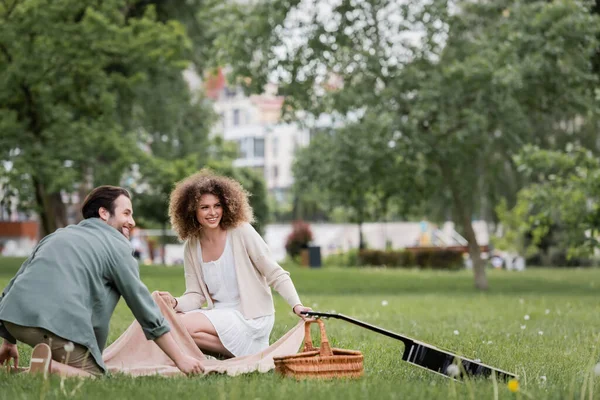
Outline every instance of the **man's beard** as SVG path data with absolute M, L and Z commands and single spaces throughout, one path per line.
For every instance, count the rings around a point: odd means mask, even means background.
M 130 231 L 125 225 L 117 226 L 115 226 L 109 219 L 109 225 L 116 229 L 118 231 L 127 239 L 129 239 Z M 127 235 L 125 232 L 126 229 Z

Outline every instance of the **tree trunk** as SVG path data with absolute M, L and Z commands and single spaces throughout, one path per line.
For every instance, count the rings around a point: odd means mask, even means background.
M 471 220 L 471 213 L 461 195 L 460 187 L 456 182 L 452 174 L 451 167 L 446 168 L 442 162 L 442 172 L 445 177 L 450 190 L 457 215 L 459 222 L 464 226 L 465 232 L 465 238 L 468 242 L 469 254 L 473 264 L 475 287 L 481 290 L 487 290 L 489 287 L 487 280 L 484 263 L 481 257 L 481 251 L 475 235 Z
M 362 229 L 362 225 L 363 225 L 362 221 L 359 221 L 358 223 L 359 237 L 359 250 L 362 250 L 366 248 L 365 242 L 364 241 L 364 237 Z
M 49 197 L 49 201 L 54 213 L 55 217 L 55 223 L 56 229 L 68 226 L 68 221 L 67 210 L 66 206 L 63 202 L 62 198 L 61 193 L 52 193 Z
M 38 208 L 40 223 L 41 224 L 40 237 L 43 237 L 54 232 L 56 229 L 67 226 L 67 221 L 66 208 L 64 204 L 60 193 L 46 193 L 46 188 L 44 184 L 39 181 L 39 179 L 34 177 L 33 180 L 35 191 L 35 195 L 36 203 Z
M 33 182 L 35 190 L 35 198 L 38 210 L 41 228 L 40 233 L 40 237 L 43 237 L 53 232 L 57 229 L 56 225 L 56 221 L 53 208 L 50 205 L 49 199 L 46 193 L 45 185 L 38 180 L 37 178 L 33 177 Z
M 78 192 L 79 200 L 78 204 L 76 206 L 79 211 L 76 215 L 76 223 L 80 222 L 83 217 L 81 213 L 81 208 L 85 199 L 90 192 L 93 188 L 93 168 L 87 166 L 82 167 L 83 173 L 83 179 L 78 188 Z
M 476 288 L 482 290 L 486 290 L 489 288 L 486 275 L 485 265 L 481 257 L 481 253 L 479 245 L 477 242 L 474 230 L 469 217 L 463 219 L 463 223 L 465 231 L 465 238 L 468 240 L 469 254 L 473 263 L 474 279 Z

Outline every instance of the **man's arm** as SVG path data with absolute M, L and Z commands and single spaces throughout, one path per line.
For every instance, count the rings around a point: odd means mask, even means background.
M 160 347 L 162 351 L 166 353 L 180 370 L 186 374 L 197 374 L 202 373 L 204 369 L 200 361 L 183 353 L 173 338 L 172 334 L 169 332 L 155 339 L 155 343 Z
M 137 261 L 131 256 L 123 257 L 123 265 L 113 267 L 114 283 L 118 290 L 121 294 L 137 320 L 140 324 L 147 339 L 152 340 L 171 358 L 177 367 L 183 372 L 187 374 L 196 374 L 204 371 L 200 361 L 183 353 L 173 338 L 170 332 L 170 327 L 162 315 L 158 307 L 152 298 L 147 288 L 140 279 Z
M 121 264 L 112 266 L 112 280 L 119 293 L 120 293 L 136 319 L 140 323 L 145 335 L 148 340 L 154 340 L 171 330 L 169 326 L 165 320 L 158 307 L 152 298 L 149 291 L 140 279 L 138 262 L 131 255 L 127 254 L 121 258 Z

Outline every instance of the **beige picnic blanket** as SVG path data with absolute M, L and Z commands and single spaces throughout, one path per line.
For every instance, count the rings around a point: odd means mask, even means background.
M 175 313 L 155 291 L 152 296 L 170 325 L 172 334 L 176 342 L 185 353 L 202 361 L 205 374 L 212 373 L 225 373 L 232 376 L 256 371 L 267 372 L 274 368 L 273 357 L 297 354 L 304 337 L 303 321 L 299 321 L 299 323 L 268 348 L 257 354 L 223 360 L 209 359 L 199 350 L 192 338 Z M 158 374 L 169 376 L 182 374 L 169 357 L 151 340 L 146 339 L 138 322 L 134 321 L 123 334 L 104 351 L 103 359 L 110 372 L 123 373 L 137 376 Z

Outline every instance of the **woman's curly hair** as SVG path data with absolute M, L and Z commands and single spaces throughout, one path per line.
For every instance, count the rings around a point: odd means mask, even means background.
M 223 211 L 220 226 L 224 229 L 233 228 L 244 222 L 253 222 L 253 212 L 248 200 L 249 194 L 236 180 L 216 174 L 207 168 L 202 170 L 188 177 L 177 183 L 170 196 L 169 215 L 172 227 L 182 241 L 192 237 L 201 237 L 202 231 L 201 226 L 197 219 L 196 214 L 199 201 L 202 195 L 211 194 L 219 198 Z

